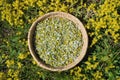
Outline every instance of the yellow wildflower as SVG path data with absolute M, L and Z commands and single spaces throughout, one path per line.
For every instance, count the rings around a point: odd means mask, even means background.
M 40 8 L 43 4 L 43 2 L 41 1 L 37 1 L 37 4 Z
M 19 70 L 22 66 L 23 65 L 19 62 L 17 62 L 18 68 Z
M 96 69 L 99 63 L 100 62 L 95 62 L 93 65 L 93 69 Z
M 14 70 L 10 69 L 8 71 L 8 75 L 12 77 Z
M 93 64 L 88 61 L 85 62 L 86 66 L 86 70 L 89 70 L 96 69 L 99 64 L 99 62 L 97 62 L 93 63 Z M 92 58 L 94 59 L 95 57 Z M 95 59 L 95 60 L 96 60 L 97 59 Z
M 67 9 L 68 11 L 68 7 L 64 4 L 62 4 L 60 10 L 61 11 L 68 12 Z M 58 7 L 58 9 L 59 9 L 59 8 Z
M 115 66 L 111 64 L 112 65 L 110 65 L 106 67 L 105 66 L 105 70 L 107 73 L 110 69 L 115 68 Z
M 14 80 L 20 80 L 19 77 L 15 77 Z
M 93 38 L 92 43 L 90 46 L 91 47 L 95 44 L 97 44 L 95 43 L 99 40 L 97 38 Z
M 118 3 L 120 3 L 118 0 L 114 1 L 109 0 L 105 0 L 104 4 L 100 5 L 99 8 L 97 9 L 94 8 L 96 7 L 99 7 L 97 6 L 94 4 L 93 3 L 88 6 L 87 10 L 90 11 L 88 10 L 92 10 L 94 11 L 94 9 L 96 10 L 96 14 L 95 11 L 94 13 L 96 17 L 97 18 L 91 18 L 89 19 L 87 24 L 86 27 L 88 29 L 92 31 L 93 32 L 89 32 L 87 33 L 91 36 L 89 37 L 93 37 L 93 38 L 92 42 L 91 47 L 95 44 L 96 44 L 99 39 L 101 39 L 104 34 L 101 35 L 101 32 L 105 33 L 107 35 L 111 35 L 113 40 L 115 41 L 113 42 L 118 42 L 119 40 L 120 34 L 119 36 L 117 35 L 118 31 L 120 28 L 118 21 L 118 19 L 120 16 L 117 12 L 116 7 L 118 7 Z M 113 5 L 115 4 L 117 3 L 117 5 Z
M 19 72 L 19 70 L 15 70 L 13 73 L 13 75 L 12 76 L 16 79 L 14 80 L 18 80 Z
M 0 72 L 0 79 L 3 80 L 5 79 L 5 73 L 4 72 Z
M 13 65 L 14 65 L 14 60 L 8 60 L 4 63 L 6 63 L 7 67 L 9 67 Z
M 47 4 L 47 0 L 46 0 L 41 1 L 45 4 L 46 2 Z
M 90 62 L 86 61 L 85 63 L 87 66 L 86 65 L 86 70 L 90 70 L 94 67 L 93 66 Z
M 29 55 L 25 53 L 24 53 L 20 53 L 18 57 L 20 59 L 24 59 Z
M 14 9 L 18 10 L 19 8 L 19 2 L 20 4 L 19 0 L 15 0 L 12 4 L 12 5 L 14 8 Z
M 19 74 L 19 70 L 15 70 L 15 72 L 13 69 L 9 69 L 8 71 L 8 75 L 12 78 L 14 78 L 14 80 L 20 80 L 18 78 Z M 10 78 L 7 80 L 12 80 Z
M 38 71 L 37 73 L 41 78 L 43 75 L 43 73 Z
M 45 14 L 41 11 L 39 11 L 39 15 L 41 16 Z
M 103 75 L 102 72 L 98 71 L 96 71 L 93 75 L 95 80 L 97 80 L 101 79 Z
M 8 57 L 8 55 L 2 54 L 2 57 L 3 59 L 7 59 Z
M 87 11 L 94 10 L 96 9 L 94 7 L 97 5 L 95 4 L 91 4 L 87 9 Z
M 88 61 L 91 61 L 93 59 L 90 57 L 88 57 Z
M 74 76 L 73 77 L 73 80 L 78 80 L 82 78 L 85 79 L 85 75 L 81 73 L 82 69 L 82 68 L 78 66 L 79 67 L 76 67 L 70 70 L 70 75 Z
M 97 56 L 93 55 L 93 59 L 95 62 L 96 58 L 96 57 Z

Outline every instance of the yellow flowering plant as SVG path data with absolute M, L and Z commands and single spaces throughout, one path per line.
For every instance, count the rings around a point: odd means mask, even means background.
M 120 56 L 120 45 L 120 1 L 118 0 L 0 0 L 0 80 L 50 80 L 89 80 L 107 80 L 105 79 L 112 80 L 119 80 L 120 78 Z M 77 17 L 84 25 L 88 33 L 89 37 L 89 42 L 90 42 L 87 54 L 83 60 L 83 61 L 73 68 L 67 71 L 61 72 L 50 72 L 43 69 L 38 66 L 31 56 L 28 49 L 27 38 L 28 30 L 33 22 L 35 20 L 40 16 L 44 15 L 46 13 L 50 12 L 54 12 L 57 11 L 61 11 L 70 13 Z
M 119 61 L 116 61 L 120 59 L 118 56 L 120 56 L 119 46 L 118 45 L 120 44 L 113 44 L 115 43 L 110 41 L 112 41 L 112 39 L 108 39 L 110 38 L 106 36 L 103 36 L 108 38 L 106 38 L 101 39 L 102 43 L 100 42 L 101 43 L 97 43 L 96 47 L 93 48 L 95 48 L 94 52 L 91 53 L 93 54 L 88 56 L 87 60 L 83 61 L 81 64 L 70 70 L 70 74 L 72 75 L 74 80 L 85 79 L 93 79 L 97 80 L 114 79 L 112 80 L 119 78 L 119 71 L 120 67 L 117 65 L 119 65 Z M 90 54 L 90 52 L 88 53 Z
M 93 11 L 93 12 L 95 16 L 96 17 L 92 16 L 94 17 L 89 19 L 87 24 L 86 27 L 86 28 L 91 30 L 91 32 L 87 33 L 91 35 L 89 36 L 94 38 L 93 39 L 91 46 L 92 46 L 101 38 L 105 35 L 110 35 L 114 41 L 115 43 L 119 41 L 120 40 L 120 36 L 118 32 L 120 29 L 120 22 L 117 20 L 120 18 L 120 14 L 118 12 L 118 8 L 120 4 L 119 0 L 113 1 L 115 0 L 105 0 L 104 4 L 99 5 L 99 6 L 94 4 L 90 4 L 87 9 L 87 12 Z

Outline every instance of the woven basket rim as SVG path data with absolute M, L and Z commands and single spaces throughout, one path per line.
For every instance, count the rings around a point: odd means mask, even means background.
M 52 71 L 64 71 L 69 69 L 73 67 L 79 63 L 84 57 L 86 53 L 88 45 L 88 36 L 86 30 L 80 20 L 75 17 L 72 15 L 68 13 L 62 12 L 51 12 L 49 13 L 48 13 L 40 17 L 35 21 L 34 21 L 29 30 L 28 35 L 28 45 L 30 52 L 32 56 L 39 66 L 45 69 Z M 32 42 L 33 40 L 33 36 L 35 29 L 35 27 L 38 25 L 36 24 L 43 20 L 47 18 L 51 18 L 49 17 L 61 17 L 66 18 L 72 21 L 77 25 L 78 25 L 79 30 L 81 31 L 83 40 L 83 44 L 82 49 L 80 54 L 73 63 L 66 65 L 68 66 L 58 67 L 52 67 L 47 65 L 39 59 L 35 52 Z

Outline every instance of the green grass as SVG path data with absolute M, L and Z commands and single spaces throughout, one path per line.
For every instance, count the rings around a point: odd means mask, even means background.
M 100 30 L 100 34 L 102 34 L 102 38 L 98 40 L 96 44 L 91 47 L 90 46 L 92 42 L 92 40 L 94 36 L 91 37 L 90 34 L 88 34 L 89 38 L 89 46 L 86 54 L 83 60 L 77 65 L 73 68 L 69 70 L 61 72 L 53 72 L 45 70 L 38 66 L 34 61 L 29 51 L 27 41 L 28 31 L 31 25 L 31 23 L 28 23 L 27 18 L 28 17 L 32 16 L 33 17 L 38 16 L 38 12 L 33 10 L 35 9 L 31 6 L 29 10 L 25 13 L 23 17 L 25 17 L 25 23 L 21 26 L 22 25 L 10 26 L 10 25 L 6 20 L 2 21 L 1 20 L 1 12 L 0 15 L 0 80 L 45 80 L 71 80 L 75 79 L 80 80 L 86 79 L 84 80 L 120 80 L 120 40 L 116 43 L 114 43 L 113 37 L 112 39 L 110 34 L 106 35 L 101 31 L 103 31 L 107 29 Z M 91 15 L 89 16 L 86 14 L 86 9 L 87 7 L 82 8 L 80 4 L 79 3 L 75 3 L 71 6 L 77 10 L 75 10 L 72 12 L 71 13 L 81 20 L 86 27 L 87 22 L 91 17 L 95 18 L 96 17 Z M 84 3 L 88 2 L 87 3 L 87 6 L 93 3 L 95 3 L 98 5 L 104 4 L 104 0 L 101 0 L 99 4 L 97 1 L 97 3 L 92 0 L 91 1 L 87 0 L 85 0 Z M 119 12 L 120 12 L 120 8 L 118 7 L 117 11 L 118 15 L 120 15 Z M 92 32 L 92 29 L 87 29 L 87 31 L 88 33 Z M 20 59 L 19 57 L 20 53 L 22 55 Z M 11 2 L 9 3 L 11 3 L 15 0 L 10 0 Z M 116 33 L 120 34 L 120 30 Z M 32 11 L 36 12 L 32 14 L 31 11 Z M 18 66 L 18 64 L 19 63 L 22 65 Z M 120 24 L 118 24 L 118 28 L 119 26 Z M 95 0 L 98 1 L 100 0 Z M 1 8 L 1 4 L 0 6 Z

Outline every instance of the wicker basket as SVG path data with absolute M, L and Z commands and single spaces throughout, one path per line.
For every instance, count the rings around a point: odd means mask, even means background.
M 29 28 L 28 37 L 28 44 L 30 52 L 35 61 L 37 62 L 39 66 L 45 69 L 52 71 L 62 71 L 67 70 L 73 67 L 81 61 L 85 55 L 87 50 L 88 42 L 88 37 L 85 29 L 83 25 L 77 18 L 70 14 L 62 12 L 50 12 L 52 13 L 48 13 L 39 18 L 34 22 L 33 23 L 30 29 Z M 61 17 L 66 18 L 74 22 L 77 26 L 81 32 L 83 37 L 82 36 L 83 40 L 83 44 L 82 49 L 80 54 L 73 63 L 70 64 L 62 67 L 53 67 L 46 64 L 41 60 L 35 52 L 33 42 L 33 38 L 35 30 L 35 28 L 37 24 L 38 23 L 43 20 L 47 18 L 51 18 L 49 17 Z

